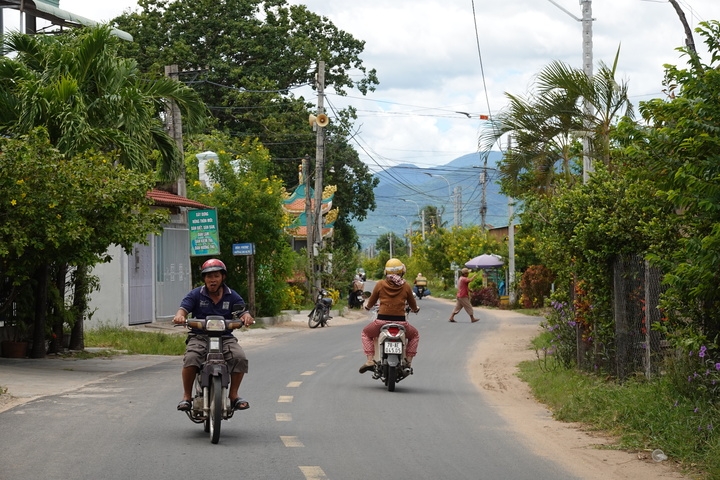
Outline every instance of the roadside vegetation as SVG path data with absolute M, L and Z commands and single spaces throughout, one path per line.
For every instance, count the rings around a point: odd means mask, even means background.
M 519 377 L 529 385 L 536 399 L 548 407 L 556 420 L 581 424 L 584 430 L 598 433 L 616 439 L 616 449 L 647 454 L 659 448 L 680 470 L 691 478 L 702 479 L 720 478 L 720 434 L 717 430 L 720 414 L 714 395 L 688 394 L 687 388 L 678 387 L 678 382 L 690 385 L 695 378 L 708 377 L 708 369 L 689 372 L 672 371 L 670 366 L 665 375 L 648 382 L 641 374 L 621 383 L 604 374 L 593 374 L 564 366 L 550 351 L 551 347 L 547 333 L 536 338 L 534 344 L 538 360 L 522 362 L 519 366 Z M 708 384 L 714 384 L 715 380 L 708 380 Z M 714 365 L 712 375 L 716 376 Z M 686 373 L 688 377 L 678 378 Z

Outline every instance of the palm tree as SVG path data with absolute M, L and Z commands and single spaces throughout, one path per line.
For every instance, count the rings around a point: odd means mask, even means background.
M 200 125 L 207 109 L 193 90 L 166 77 L 148 78 L 141 74 L 135 61 L 116 56 L 117 40 L 106 27 L 73 31 L 63 36 L 28 35 L 15 32 L 6 36 L 3 43 L 5 53 L 13 56 L 0 59 L 0 131 L 11 136 L 26 134 L 37 126 L 46 126 L 52 144 L 67 157 L 91 149 L 119 154 L 119 160 L 124 166 L 145 171 L 156 170 L 153 158 L 159 158 L 158 167 L 161 182 L 176 180 L 182 163 L 175 141 L 165 132 L 160 116 L 169 100 L 176 102 L 184 113 L 185 124 L 192 128 Z
M 480 150 L 488 150 L 503 136 L 510 134 L 513 142 L 500 166 L 501 179 L 505 193 L 515 197 L 536 193 L 552 194 L 552 187 L 559 178 L 571 184 L 577 180 L 579 158 L 582 152 L 580 140 L 589 131 L 593 138 L 591 156 L 610 166 L 611 132 L 619 116 L 633 117 L 633 109 L 627 95 L 628 91 L 627 83 L 616 83 L 615 76 L 619 54 L 618 50 L 611 68 L 601 62 L 598 73 L 589 78 L 584 72 L 557 61 L 544 68 L 537 76 L 537 92 L 526 99 L 510 94 L 506 94 L 510 101 L 508 109 L 497 116 L 492 125 L 493 129 L 483 134 L 480 140 Z M 583 106 L 586 101 L 592 107 L 590 112 L 586 112 Z
M 159 181 L 165 182 L 177 180 L 183 160 L 173 139 L 165 131 L 160 117 L 168 101 L 175 101 L 184 114 L 185 126 L 194 127 L 201 125 L 207 109 L 192 89 L 165 77 L 149 78 L 142 75 L 134 60 L 119 57 L 116 53 L 118 41 L 106 27 L 72 31 L 60 36 L 32 36 L 13 32 L 2 39 L 4 52 L 13 56 L 0 58 L 0 134 L 11 137 L 26 135 L 40 125 L 47 130 L 52 145 L 67 158 L 92 150 L 104 153 L 126 167 L 147 172 L 157 171 Z M 35 274 L 37 288 L 35 292 L 36 313 L 32 357 L 44 356 L 44 337 L 49 267 L 51 259 L 39 260 Z M 78 265 L 75 280 L 75 303 L 86 306 L 88 265 Z M 71 348 L 83 348 L 82 319 L 85 312 L 80 310 L 76 318 L 71 341 Z

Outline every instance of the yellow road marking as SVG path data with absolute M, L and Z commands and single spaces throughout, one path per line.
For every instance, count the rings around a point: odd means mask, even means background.
M 294 397 L 292 396 L 284 396 L 280 395 L 278 399 L 278 403 L 290 403 L 292 402 Z
M 304 447 L 303 443 L 299 441 L 297 436 L 279 436 L 286 447 Z
M 299 466 L 300 470 L 304 475 L 307 480 L 324 480 L 328 478 L 325 474 L 323 470 L 318 466 Z
M 301 381 L 296 381 L 288 383 L 286 387 L 291 388 L 295 388 L 299 387 L 302 383 Z
M 289 413 L 277 413 L 275 414 L 276 418 L 276 421 L 292 421 L 292 415 Z
M 315 373 L 317 372 L 313 371 L 307 371 L 300 374 L 303 376 L 309 376 L 314 374 Z

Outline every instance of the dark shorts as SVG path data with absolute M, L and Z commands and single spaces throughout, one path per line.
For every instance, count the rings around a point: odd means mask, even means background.
M 230 373 L 248 373 L 248 360 L 242 348 L 235 337 L 223 337 L 223 349 L 224 357 L 227 362 Z M 200 368 L 206 357 L 207 351 L 207 336 L 191 334 L 188 337 L 186 350 L 183 360 L 183 367 L 195 367 Z

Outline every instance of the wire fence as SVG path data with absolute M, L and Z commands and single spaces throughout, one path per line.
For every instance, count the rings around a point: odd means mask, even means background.
M 659 298 L 663 288 L 661 284 L 661 271 L 651 265 L 639 255 L 623 255 L 616 258 L 613 267 L 613 302 L 615 325 L 615 361 L 617 378 L 621 381 L 637 373 L 642 373 L 648 378 L 659 372 L 667 345 L 662 333 L 651 329 L 652 325 L 660 321 Z

